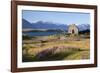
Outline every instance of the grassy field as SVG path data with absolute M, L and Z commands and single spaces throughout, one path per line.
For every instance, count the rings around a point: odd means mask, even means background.
M 59 35 L 53 35 L 49 36 L 35 37 L 34 37 L 26 39 L 23 40 L 23 45 L 22 43 L 23 47 L 23 62 L 39 61 L 48 61 L 63 60 L 74 60 L 89 59 L 90 57 L 90 40 L 88 36 L 88 38 L 83 36 L 73 36 L 69 37 L 71 36 L 62 35 L 58 36 Z M 85 36 L 87 36 L 86 34 Z

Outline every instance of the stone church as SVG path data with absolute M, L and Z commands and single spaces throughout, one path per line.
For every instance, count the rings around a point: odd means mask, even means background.
M 70 24 L 72 25 L 69 25 L 68 29 L 68 33 L 74 35 L 78 35 L 79 31 L 78 27 L 74 24 Z

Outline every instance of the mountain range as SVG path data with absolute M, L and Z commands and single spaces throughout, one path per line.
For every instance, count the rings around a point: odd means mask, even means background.
M 24 19 L 22 19 L 22 29 L 57 29 L 68 30 L 68 25 L 55 23 L 50 22 L 46 22 L 40 21 L 33 23 L 31 23 Z M 79 31 L 90 30 L 90 25 L 88 24 L 80 24 L 76 26 L 79 28 Z

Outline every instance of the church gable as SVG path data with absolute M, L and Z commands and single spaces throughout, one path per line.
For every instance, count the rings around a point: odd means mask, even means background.
M 74 24 L 70 24 L 72 25 L 69 25 L 68 29 L 68 33 L 71 34 L 76 34 L 76 36 L 79 32 L 78 27 Z

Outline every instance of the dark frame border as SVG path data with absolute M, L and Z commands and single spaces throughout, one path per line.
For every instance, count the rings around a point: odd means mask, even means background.
M 65 69 L 80 68 L 86 68 L 93 67 L 97 67 L 97 6 L 95 5 L 86 5 L 74 4 L 70 4 L 56 3 L 39 2 L 27 1 L 11 1 L 11 72 L 18 72 L 33 71 L 37 71 L 48 70 L 52 70 Z M 34 6 L 38 6 L 53 7 L 67 8 L 71 8 L 86 9 L 93 9 L 94 11 L 94 34 L 95 32 L 94 37 L 94 64 L 90 64 L 76 65 L 70 65 L 56 66 L 42 67 L 36 67 L 22 68 L 17 68 L 17 6 L 19 5 L 23 5 Z

